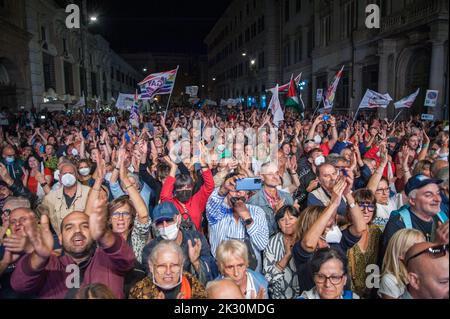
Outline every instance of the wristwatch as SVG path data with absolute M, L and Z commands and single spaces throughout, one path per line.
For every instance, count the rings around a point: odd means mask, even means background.
M 251 218 L 249 218 L 245 220 L 244 219 L 244 224 L 245 226 L 249 226 L 254 222 L 253 218 L 249 217 Z
M 352 209 L 356 207 L 356 203 L 351 203 L 353 204 L 349 204 L 349 207 Z

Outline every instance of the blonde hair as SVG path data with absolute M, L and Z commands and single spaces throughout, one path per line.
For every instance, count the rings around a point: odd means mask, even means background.
M 383 262 L 382 273 L 383 277 L 386 274 L 392 274 L 396 279 L 398 283 L 408 284 L 407 275 L 407 271 L 406 267 L 403 262 L 400 258 L 404 258 L 404 257 L 409 248 L 413 246 L 414 244 L 427 241 L 421 231 L 414 229 L 403 229 L 396 232 L 391 238 L 388 243 Z
M 307 232 L 315 222 L 319 219 L 320 215 L 324 212 L 325 208 L 326 207 L 316 206 L 309 206 L 304 210 L 302 211 L 298 220 L 297 223 L 296 230 L 297 228 L 295 241 L 301 241 Z
M 231 257 L 242 258 L 248 267 L 249 262 L 248 257 L 248 250 L 246 244 L 240 241 L 236 240 L 229 240 L 227 241 L 223 241 L 218 247 L 216 251 L 216 256 L 217 264 L 221 273 L 223 273 L 223 270 L 226 259 L 227 261 Z

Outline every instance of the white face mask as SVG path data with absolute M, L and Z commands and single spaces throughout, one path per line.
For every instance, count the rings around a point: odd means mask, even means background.
M 71 152 L 73 156 L 78 156 L 79 154 L 77 149 L 72 149 L 72 152 Z
M 163 290 L 171 290 L 176 287 L 180 285 L 182 283 L 182 279 L 183 273 L 184 272 L 180 271 L 180 277 L 179 281 L 176 284 L 168 286 L 163 286 L 157 283 L 155 277 L 155 275 L 152 275 L 153 279 L 153 282 L 155 285 Z M 152 274 L 154 274 L 154 270 L 152 267 Z
M 341 242 L 342 237 L 342 233 L 338 226 L 336 225 L 335 224 L 331 230 L 327 232 L 325 239 L 328 244 L 336 244 Z
M 59 181 L 60 173 L 59 169 L 58 171 L 57 169 L 54 173 L 54 179 L 57 181 Z
M 76 184 L 77 179 L 76 178 L 74 175 L 70 174 L 64 174 L 66 175 L 62 176 L 61 183 L 62 183 L 64 187 L 71 187 Z
M 170 240 L 172 241 L 176 239 L 179 231 L 177 223 L 174 223 L 174 224 L 167 227 L 160 228 L 159 231 L 160 236 L 165 240 Z
M 324 164 L 326 160 L 324 156 L 322 155 L 320 156 L 319 156 L 315 159 L 314 163 L 316 167 L 317 167 L 323 164 L 323 162 Z
M 80 171 L 79 172 L 81 176 L 85 176 L 84 177 L 89 175 L 90 173 L 90 168 L 82 168 L 78 170 Z
M 314 138 L 315 143 L 317 144 L 321 144 L 322 140 L 321 136 L 320 135 L 316 135 Z

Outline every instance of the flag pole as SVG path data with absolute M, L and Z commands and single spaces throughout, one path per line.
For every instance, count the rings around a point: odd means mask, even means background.
M 402 113 L 404 110 L 403 108 L 396 116 L 392 122 L 391 121 L 391 125 L 393 123 L 395 123 L 395 122 Z
M 357 111 L 354 117 L 352 122 L 351 127 L 353 127 L 353 125 L 359 113 L 360 109 L 360 107 L 358 107 Z
M 167 103 L 166 110 L 164 115 L 164 119 L 168 118 L 167 117 L 167 115 L 168 111 L 171 98 L 173 91 L 175 87 L 176 80 L 179 68 L 179 66 L 178 64 L 176 71 L 176 73 L 173 86 L 171 90 L 171 92 Z

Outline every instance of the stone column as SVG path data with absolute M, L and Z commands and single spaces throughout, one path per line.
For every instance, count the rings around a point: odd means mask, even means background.
M 379 62 L 379 71 L 378 88 L 378 92 L 382 94 L 389 93 L 394 99 L 393 92 L 388 92 L 389 88 L 388 87 L 389 80 L 388 82 L 389 74 L 390 70 L 388 68 L 389 55 L 392 53 L 395 47 L 395 39 L 384 39 L 380 40 L 378 48 Z M 378 111 L 378 115 L 381 120 L 387 117 L 387 109 L 379 108 Z
M 430 76 L 429 89 L 439 91 L 439 95 L 436 107 L 429 110 L 429 114 L 434 114 L 436 120 L 442 119 L 443 115 L 443 106 L 445 102 L 445 69 L 447 65 L 445 58 L 445 51 L 444 44 L 448 37 L 448 24 L 441 21 L 436 21 L 430 25 L 430 36 L 432 44 L 432 50 L 430 70 Z

